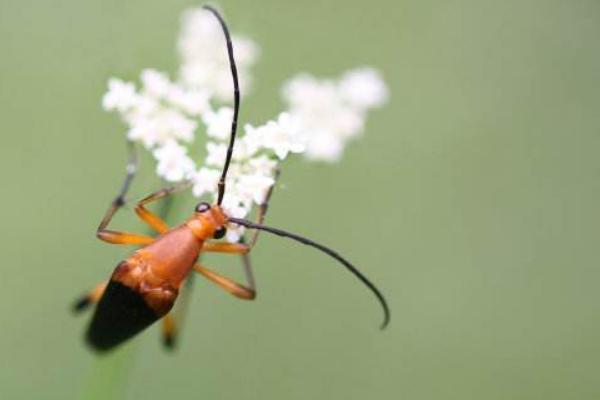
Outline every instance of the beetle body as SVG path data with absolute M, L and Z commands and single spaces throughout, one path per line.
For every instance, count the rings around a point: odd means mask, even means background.
M 119 193 L 107 210 L 97 230 L 97 238 L 109 243 L 143 246 L 116 267 L 108 282 L 103 282 L 87 293 L 74 304 L 74 311 L 81 311 L 91 304 L 97 304 L 86 338 L 91 347 L 99 351 L 109 350 L 137 334 L 158 320 L 163 319 L 163 338 L 167 347 L 173 347 L 174 341 L 175 321 L 171 311 L 183 284 L 193 270 L 238 298 L 252 301 L 257 294 L 247 253 L 256 242 L 259 230 L 298 242 L 316 249 L 335 259 L 371 290 L 384 310 L 383 328 L 389 323 L 390 315 L 386 300 L 378 288 L 348 261 L 335 251 L 308 238 L 262 224 L 271 192 L 271 186 L 257 212 L 257 223 L 225 215 L 221 207 L 225 190 L 227 173 L 233 153 L 240 102 L 239 83 L 233 53 L 233 47 L 229 31 L 221 15 L 211 6 L 203 6 L 219 20 L 225 37 L 234 90 L 234 103 L 230 139 L 222 172 L 217 185 L 217 200 L 215 205 L 199 203 L 191 217 L 181 225 L 171 230 L 161 218 L 145 208 L 146 204 L 158 200 L 189 186 L 192 181 L 186 181 L 176 186 L 160 190 L 139 201 L 135 209 L 139 217 L 161 235 L 155 239 L 149 236 L 108 229 L 108 225 L 119 208 L 125 204 L 125 196 L 137 169 L 137 157 L 134 146 L 130 145 L 130 154 L 125 180 Z M 247 286 L 238 283 L 197 263 L 197 259 L 203 253 L 209 251 L 241 255 L 246 273 Z M 210 243 L 208 239 L 219 239 L 223 237 L 228 223 L 256 230 L 250 242 L 230 243 Z
M 206 239 L 214 236 L 215 232 L 226 223 L 226 218 L 219 206 L 215 206 L 202 213 L 197 212 L 183 224 L 166 232 L 152 243 L 138 250 L 116 267 L 99 302 L 87 333 L 87 340 L 90 345 L 100 351 L 109 349 L 132 337 L 164 316 L 170 311 L 178 295 L 179 289 L 192 269 L 200 253 Z

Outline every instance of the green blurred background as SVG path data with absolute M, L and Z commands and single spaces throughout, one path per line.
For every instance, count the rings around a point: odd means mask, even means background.
M 268 223 L 302 233 L 335 247 L 361 267 L 387 294 L 394 315 L 388 331 L 379 332 L 380 311 L 372 297 L 346 272 L 317 252 L 265 235 L 253 253 L 260 295 L 255 303 L 240 302 L 198 279 L 178 353 L 168 354 L 162 351 L 156 326 L 113 355 L 98 361 L 80 340 L 90 315 L 76 318 L 67 309 L 74 296 L 107 276 L 128 250 L 96 241 L 93 231 L 121 180 L 124 162 L 123 127 L 116 116 L 102 112 L 100 102 L 109 75 L 134 79 L 142 68 L 151 67 L 174 72 L 177 64 L 174 46 L 182 10 L 200 3 L 189 1 L 0 1 L 0 172 L 2 179 L 0 329 L 0 399 L 190 399 L 599 399 L 600 309 L 598 253 L 600 183 L 600 4 L 596 1 L 383 1 L 220 2 L 233 30 L 251 35 L 262 47 L 253 94 L 243 102 L 242 121 L 262 121 L 280 111 L 280 82 L 301 70 L 329 77 L 356 65 L 369 64 L 381 68 L 392 91 L 389 106 L 371 114 L 364 138 L 350 147 L 339 165 L 321 166 L 297 160 L 285 165 L 283 184 L 274 197 Z M 241 270 L 235 257 L 211 257 L 209 265 L 239 278 Z M 133 199 L 159 186 L 147 173 L 135 184 Z M 117 219 L 115 227 L 144 229 L 127 211 Z

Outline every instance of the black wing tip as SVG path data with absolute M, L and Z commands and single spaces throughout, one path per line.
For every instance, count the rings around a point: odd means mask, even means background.
M 88 333 L 86 336 L 85 340 L 89 348 L 95 352 L 97 354 L 106 354 L 108 351 L 113 349 L 117 345 L 107 345 L 101 342 L 99 342 Z
M 116 281 L 111 280 L 108 285 L 104 294 L 97 307 L 86 335 L 86 341 L 91 348 L 98 352 L 105 352 L 117 346 L 139 333 L 160 318 L 146 303 L 140 294 L 128 287 Z

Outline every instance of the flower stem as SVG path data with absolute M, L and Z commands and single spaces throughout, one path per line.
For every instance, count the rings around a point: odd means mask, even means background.
M 128 385 L 130 372 L 133 368 L 134 360 L 137 344 L 131 343 L 125 347 L 105 356 L 98 356 L 92 367 L 92 371 L 85 388 L 82 398 L 84 400 L 125 399 Z

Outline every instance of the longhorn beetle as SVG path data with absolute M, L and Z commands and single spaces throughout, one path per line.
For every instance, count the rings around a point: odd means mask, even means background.
M 109 350 L 134 336 L 158 320 L 163 318 L 163 333 L 165 342 L 168 346 L 174 344 L 176 325 L 172 308 L 180 290 L 193 270 L 238 298 L 249 300 L 254 299 L 256 292 L 249 259 L 247 254 L 255 243 L 260 231 L 291 239 L 319 250 L 337 260 L 369 288 L 377 298 L 383 309 L 384 319 L 381 328 L 385 328 L 390 319 L 390 312 L 384 297 L 377 287 L 349 262 L 333 250 L 304 237 L 262 224 L 271 192 L 259 210 L 256 223 L 246 220 L 228 216 L 221 206 L 226 190 L 225 183 L 235 140 L 240 101 L 240 94 L 237 72 L 229 30 L 221 15 L 211 6 L 203 6 L 217 18 L 225 37 L 234 90 L 234 111 L 227 154 L 218 185 L 217 203 L 212 205 L 202 202 L 197 205 L 192 215 L 180 226 L 171 228 L 157 215 L 147 209 L 146 205 L 188 187 L 191 182 L 184 182 L 178 185 L 160 190 L 146 197 L 137 203 L 134 211 L 143 221 L 160 234 L 157 238 L 133 233 L 115 231 L 106 229 L 114 215 L 125 203 L 124 199 L 137 168 L 137 157 L 133 145 L 129 143 L 130 153 L 126 177 L 121 190 L 106 212 L 97 230 L 97 238 L 109 243 L 143 246 L 116 267 L 108 282 L 101 283 L 75 303 L 75 310 L 82 310 L 91 304 L 97 304 L 86 338 L 91 347 L 99 351 Z M 197 263 L 197 259 L 202 252 L 216 252 L 242 255 L 246 270 L 247 286 L 242 285 Z M 210 238 L 221 239 L 225 235 L 228 224 L 236 224 L 254 230 L 254 236 L 249 243 L 208 242 Z

